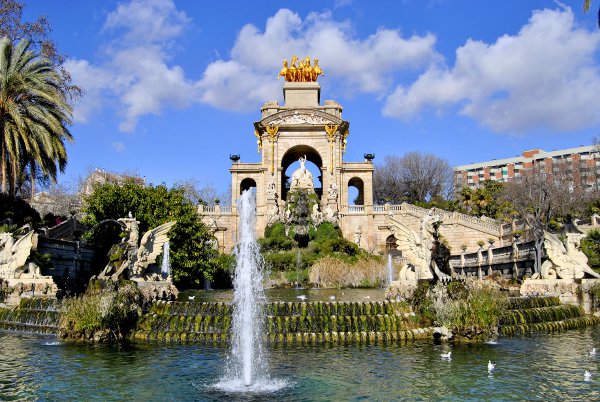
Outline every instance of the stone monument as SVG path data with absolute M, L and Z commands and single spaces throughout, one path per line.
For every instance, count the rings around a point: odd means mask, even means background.
M 23 297 L 32 297 L 36 296 L 49 297 L 55 297 L 58 289 L 51 276 L 43 276 L 40 269 L 35 263 L 30 261 L 31 252 L 37 247 L 37 234 L 32 230 L 15 240 L 11 233 L 0 233 L 0 281 L 3 287 L 5 287 L 4 293 L 9 294 L 7 304 L 18 304 L 19 299 Z

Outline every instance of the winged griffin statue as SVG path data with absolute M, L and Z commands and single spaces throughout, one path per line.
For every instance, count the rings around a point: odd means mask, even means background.
M 565 243 L 563 243 L 557 235 L 548 232 L 544 232 L 544 246 L 548 259 L 542 264 L 541 271 L 542 278 L 547 279 L 580 279 L 587 275 L 600 279 L 600 275 L 591 269 L 587 264 L 588 260 L 587 256 L 579 249 L 579 242 L 585 235 L 578 233 L 567 233 Z
M 39 267 L 33 263 L 26 264 L 32 250 L 37 242 L 37 236 L 34 231 L 30 231 L 15 241 L 14 237 L 9 233 L 4 233 L 0 234 L 0 278 L 9 279 L 39 279 L 46 278 L 41 275 Z
M 434 235 L 435 232 L 434 223 L 441 221 L 438 215 L 433 216 L 431 212 L 423 217 L 420 227 L 420 234 L 415 233 L 412 229 L 392 217 L 389 218 L 394 234 L 397 239 L 397 249 L 402 251 L 402 255 L 407 258 L 408 263 L 403 266 L 399 273 L 399 281 L 404 282 L 415 282 L 419 280 L 433 280 L 436 276 L 443 281 L 449 281 L 451 277 L 440 271 L 435 261 L 432 257 L 432 253 L 434 245 Z
M 126 235 L 121 242 L 111 248 L 110 254 L 114 255 L 121 251 L 122 258 L 117 261 L 110 261 L 103 271 L 99 276 L 101 278 L 110 278 L 115 280 L 123 276 L 129 279 L 137 281 L 144 281 L 163 280 L 159 269 L 152 269 L 158 256 L 163 252 L 164 244 L 169 240 L 168 235 L 169 230 L 177 223 L 174 221 L 170 221 L 144 233 L 138 246 L 139 232 L 139 223 L 135 218 L 130 217 L 117 219 Z

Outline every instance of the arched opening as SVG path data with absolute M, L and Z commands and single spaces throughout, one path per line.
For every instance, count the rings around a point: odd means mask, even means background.
M 242 180 L 240 184 L 240 189 L 239 193 L 241 196 L 242 192 L 251 188 L 255 188 L 255 190 L 257 186 L 255 180 L 251 178 L 246 178 Z
M 392 234 L 386 238 L 386 243 L 385 241 L 386 249 L 386 254 L 390 255 L 394 258 L 398 257 L 402 257 L 402 251 L 397 249 L 397 238 Z
M 296 170 L 300 167 L 299 160 L 302 157 L 306 157 L 305 168 L 312 173 L 314 189 L 318 197 L 321 198 L 322 192 L 322 159 L 319 153 L 312 147 L 305 145 L 298 145 L 288 149 L 282 159 L 282 175 L 281 179 L 282 197 L 283 200 L 287 200 L 287 193 L 290 187 L 290 182 L 289 180 L 295 170 Z
M 392 234 L 386 238 L 386 250 L 397 250 L 397 238 Z
M 348 185 L 348 205 L 364 205 L 364 185 L 362 179 L 358 178 L 359 177 L 354 177 L 349 180 Z

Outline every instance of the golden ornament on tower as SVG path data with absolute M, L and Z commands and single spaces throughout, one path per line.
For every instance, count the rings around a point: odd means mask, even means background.
M 316 82 L 319 75 L 325 76 L 318 63 L 318 59 L 314 58 L 312 66 L 310 57 L 306 57 L 302 60 L 298 61 L 298 56 L 292 56 L 291 63 L 288 64 L 288 60 L 284 58 L 283 66 L 278 75 L 277 79 L 283 76 L 286 82 Z

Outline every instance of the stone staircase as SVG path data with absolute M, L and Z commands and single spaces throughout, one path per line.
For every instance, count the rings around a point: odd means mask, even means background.
M 527 334 L 537 332 L 549 332 L 579 328 L 600 323 L 600 318 L 594 316 L 586 315 L 581 307 L 572 305 L 562 305 L 558 297 L 538 297 L 536 298 L 514 298 L 509 301 L 508 311 L 501 316 L 499 324 L 499 333 L 502 335 L 512 335 Z

